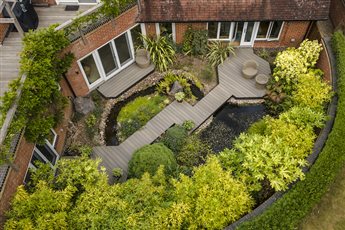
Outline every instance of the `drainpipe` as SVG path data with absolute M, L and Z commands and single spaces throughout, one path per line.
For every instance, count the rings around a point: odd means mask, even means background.
M 307 31 L 303 39 L 304 40 L 309 37 L 311 30 L 315 22 L 316 21 L 311 21 L 309 24 Z
M 139 15 L 141 11 L 141 7 L 140 0 L 137 0 L 138 9 Z

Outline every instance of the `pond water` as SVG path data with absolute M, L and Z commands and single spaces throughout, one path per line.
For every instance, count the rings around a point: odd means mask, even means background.
M 213 151 L 218 152 L 222 151 L 225 148 L 231 148 L 233 140 L 241 133 L 247 130 L 251 124 L 255 122 L 261 118 L 266 115 L 265 106 L 260 104 L 258 105 L 245 105 L 241 106 L 228 104 L 226 104 L 218 110 L 214 115 L 213 121 L 200 133 L 200 138 L 204 141 L 209 144 Z

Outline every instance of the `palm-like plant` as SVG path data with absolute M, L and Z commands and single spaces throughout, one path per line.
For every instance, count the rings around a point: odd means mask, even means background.
M 175 51 L 171 44 L 166 36 L 161 36 L 157 38 L 150 38 L 145 36 L 142 36 L 143 43 L 146 44 L 146 48 L 150 55 L 151 60 L 155 65 L 158 71 L 162 72 L 167 70 L 169 65 L 172 64 L 175 58 Z
M 214 67 L 215 67 L 223 63 L 227 57 L 231 54 L 235 54 L 234 49 L 234 47 L 229 44 L 231 43 L 226 44 L 219 41 L 213 41 L 208 44 L 208 52 L 206 56 L 206 59 L 207 57 L 209 63 Z

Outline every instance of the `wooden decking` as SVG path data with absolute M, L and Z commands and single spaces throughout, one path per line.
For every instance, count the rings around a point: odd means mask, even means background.
M 133 63 L 126 68 L 98 87 L 98 90 L 104 97 L 109 98 L 114 98 L 118 96 L 133 85 L 145 77 L 150 73 L 154 71 L 154 65 L 150 65 L 148 68 L 143 69 L 139 67 L 134 63 Z
M 262 98 L 265 94 L 265 90 L 255 88 L 255 79 L 244 79 L 241 73 L 241 69 L 244 61 L 252 59 L 256 60 L 259 64 L 259 72 L 267 75 L 271 73 L 270 68 L 268 63 L 254 54 L 252 49 L 236 49 L 236 57 L 231 57 L 226 60 L 223 65 L 218 67 L 219 79 L 219 84 L 208 94 L 194 106 L 185 102 L 179 103 L 175 101 L 169 105 L 152 119 L 142 128 L 131 136 L 118 146 L 100 146 L 94 148 L 94 156 L 102 158 L 102 164 L 107 170 L 111 182 L 112 178 L 112 169 L 116 167 L 122 168 L 126 178 L 128 171 L 128 163 L 131 158 L 134 151 L 147 144 L 151 143 L 167 130 L 170 127 L 175 124 L 180 124 L 187 120 L 193 120 L 197 127 L 200 125 L 228 100 L 232 96 L 239 98 Z
M 6 37 L 2 45 L 0 45 L 0 95 L 1 97 L 8 88 L 8 84 L 10 81 L 19 77 L 19 62 L 20 58 L 19 54 L 22 48 L 22 39 L 17 32 L 11 32 L 8 37 Z M 72 18 L 78 14 L 78 11 L 64 11 L 64 6 L 53 6 L 49 7 L 36 7 L 35 9 L 38 15 L 39 19 L 39 28 L 46 27 L 52 24 L 61 23 Z M 83 11 L 91 7 L 92 6 L 83 6 L 78 10 Z

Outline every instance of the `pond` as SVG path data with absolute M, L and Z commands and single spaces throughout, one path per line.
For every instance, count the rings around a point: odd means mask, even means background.
M 138 97 L 146 96 L 152 94 L 156 91 L 156 86 L 152 86 L 148 88 L 139 92 L 135 93 L 126 99 L 115 104 L 113 108 L 111 110 L 106 122 L 105 133 L 105 141 L 107 146 L 115 146 L 120 144 L 121 143 L 117 135 L 118 131 L 117 117 L 122 108 L 128 103 L 134 100 Z M 201 100 L 204 96 L 204 93 L 197 88 L 194 84 L 191 84 L 191 90 L 193 95 L 195 96 L 197 101 Z
M 204 141 L 209 144 L 212 149 L 217 153 L 221 151 L 225 148 L 231 148 L 233 140 L 241 133 L 247 130 L 251 124 L 257 121 L 261 118 L 266 115 L 265 106 L 260 104 L 252 105 L 233 105 L 227 103 L 218 110 L 214 115 L 213 121 L 200 133 L 200 138 Z

